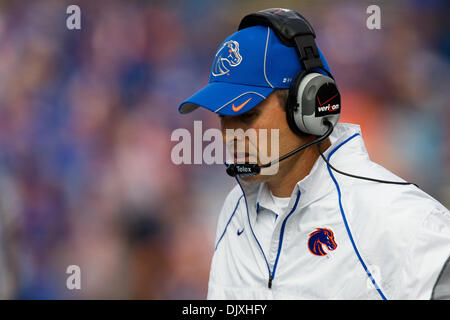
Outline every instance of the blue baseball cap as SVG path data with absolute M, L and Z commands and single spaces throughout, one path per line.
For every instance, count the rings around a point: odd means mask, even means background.
M 276 89 L 289 88 L 294 77 L 303 68 L 295 48 L 284 45 L 269 27 L 261 26 L 253 26 L 239 31 L 229 36 L 221 45 L 216 53 L 209 77 L 209 84 L 183 102 L 178 109 L 180 113 L 185 114 L 202 107 L 221 115 L 239 115 L 253 108 L 265 99 Z M 324 68 L 330 73 L 329 67 L 320 50 L 319 52 Z M 323 70 L 316 70 L 321 73 L 326 74 Z

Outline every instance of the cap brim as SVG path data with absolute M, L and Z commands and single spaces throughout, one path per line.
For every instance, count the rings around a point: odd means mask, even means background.
M 275 90 L 274 88 L 255 86 L 250 86 L 224 82 L 211 82 L 206 86 L 181 104 L 178 109 L 180 113 L 185 114 L 193 111 L 199 107 L 202 107 L 221 115 L 239 115 L 251 109 L 257 105 L 270 95 Z

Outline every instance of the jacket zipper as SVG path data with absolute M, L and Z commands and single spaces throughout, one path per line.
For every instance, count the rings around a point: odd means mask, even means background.
M 284 230 L 286 223 L 288 219 L 295 210 L 297 206 L 301 194 L 299 190 L 295 204 L 292 209 L 290 213 L 288 214 L 283 222 L 280 234 L 279 246 L 277 255 L 274 266 L 272 271 L 271 273 L 269 268 L 269 273 L 268 288 L 271 289 L 272 287 L 272 283 L 275 273 L 278 261 L 279 256 L 281 252 L 283 236 L 284 236 Z
M 247 216 L 249 220 L 249 222 L 250 228 L 255 239 L 261 251 L 267 265 L 269 273 L 268 286 L 269 289 L 273 288 L 272 287 L 272 283 L 281 249 L 282 240 L 284 232 L 284 226 L 286 222 L 289 217 L 295 210 L 297 206 L 301 193 L 299 189 L 298 191 L 297 198 L 295 203 L 291 211 L 288 215 L 283 222 L 283 224 L 280 236 L 280 243 L 273 271 L 271 273 L 270 267 L 263 251 L 256 237 L 253 232 L 250 221 L 250 217 L 249 214 L 247 201 L 244 190 L 243 189 L 237 177 L 236 176 L 236 180 L 240 187 L 243 193 L 247 211 Z

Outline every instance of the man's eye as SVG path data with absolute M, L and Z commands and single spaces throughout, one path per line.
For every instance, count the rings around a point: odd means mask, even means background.
M 240 116 L 242 118 L 240 119 L 247 120 L 252 119 L 256 117 L 258 115 L 257 112 L 247 112 L 245 113 Z
M 229 117 L 236 118 L 236 120 L 239 120 L 247 123 L 254 120 L 259 114 L 258 112 L 254 111 L 249 111 L 245 113 L 240 115 L 234 116 L 227 116 L 221 115 L 219 114 L 218 116 L 221 121 L 225 120 L 225 117 Z

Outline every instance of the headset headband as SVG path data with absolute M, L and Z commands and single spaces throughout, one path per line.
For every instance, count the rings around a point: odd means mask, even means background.
M 260 11 L 247 15 L 241 21 L 238 30 L 258 25 L 269 26 L 279 38 L 284 45 L 289 46 L 295 46 L 297 50 L 300 60 L 303 64 L 306 71 L 310 71 L 314 68 L 319 68 L 324 69 L 315 40 L 315 33 L 312 27 L 304 17 L 295 11 L 287 9 L 277 9 L 273 8 Z

